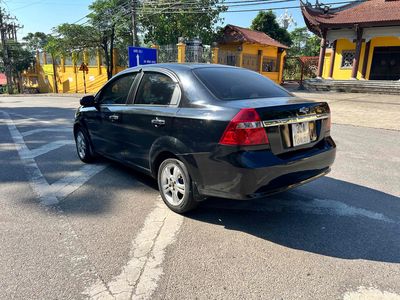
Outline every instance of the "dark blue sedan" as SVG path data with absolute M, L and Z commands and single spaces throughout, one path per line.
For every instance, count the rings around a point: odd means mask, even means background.
M 78 155 L 83 162 L 91 162 L 99 155 L 124 163 L 156 178 L 163 201 L 175 212 L 183 213 L 193 208 L 202 200 L 210 196 L 242 200 L 259 198 L 303 184 L 328 173 L 335 158 L 336 145 L 330 135 L 330 109 L 326 102 L 311 102 L 298 98 L 258 73 L 240 68 L 218 65 L 186 64 L 156 64 L 128 69 L 115 76 L 94 96 L 87 96 L 81 99 L 81 105 L 76 114 L 74 133 Z

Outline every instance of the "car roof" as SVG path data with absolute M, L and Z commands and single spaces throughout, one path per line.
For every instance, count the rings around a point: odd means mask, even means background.
M 161 63 L 157 64 L 151 64 L 138 66 L 131 68 L 126 69 L 119 74 L 123 74 L 136 71 L 137 71 L 141 69 L 145 70 L 148 69 L 157 69 L 157 68 L 169 70 L 177 74 L 191 70 L 202 68 L 237 68 L 237 67 L 225 65 L 216 64 L 198 63 Z

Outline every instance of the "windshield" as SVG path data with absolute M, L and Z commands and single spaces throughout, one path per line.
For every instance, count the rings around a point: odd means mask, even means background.
M 236 68 L 210 67 L 205 68 L 198 68 L 193 71 L 195 74 L 216 97 L 222 100 L 240 100 L 262 98 L 289 97 L 292 95 L 267 78 L 255 72 L 244 69 Z

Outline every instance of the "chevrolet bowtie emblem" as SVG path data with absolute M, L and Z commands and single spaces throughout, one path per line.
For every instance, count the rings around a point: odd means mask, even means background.
M 303 114 L 306 114 L 310 112 L 310 109 L 306 107 L 303 107 L 299 109 L 299 112 Z

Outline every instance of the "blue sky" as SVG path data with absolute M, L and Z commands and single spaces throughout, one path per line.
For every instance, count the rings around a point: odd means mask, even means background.
M 19 38 L 23 37 L 29 32 L 43 31 L 50 34 L 52 28 L 59 24 L 67 22 L 72 23 L 80 19 L 88 13 L 88 6 L 93 0 L 0 0 L 1 5 L 13 15 L 17 17 L 20 23 L 24 28 L 19 31 Z M 229 12 L 221 15 L 224 19 L 223 24 L 232 24 L 244 27 L 250 26 L 252 19 L 256 16 L 257 12 Z M 291 2 L 263 4 L 256 6 L 233 7 L 229 10 L 259 9 L 274 8 L 283 8 L 289 6 L 299 6 L 299 0 Z M 305 25 L 299 8 L 289 10 L 299 27 Z M 284 9 L 278 9 L 273 12 L 278 16 L 284 13 Z M 324 0 L 323 3 L 329 3 L 341 1 L 342 0 Z M 294 29 L 293 25 L 289 30 Z M 312 0 L 310 2 L 315 2 Z

